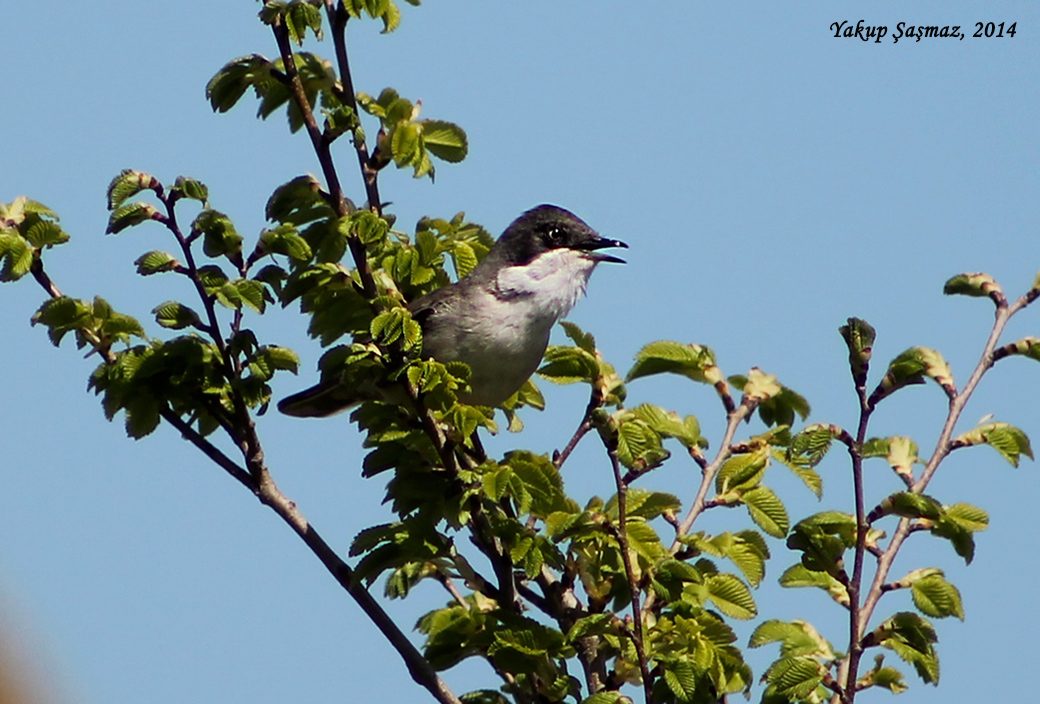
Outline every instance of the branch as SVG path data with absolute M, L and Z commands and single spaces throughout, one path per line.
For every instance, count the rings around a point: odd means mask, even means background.
M 191 443 L 212 461 L 253 493 L 257 495 L 259 490 L 252 475 L 232 460 L 197 431 L 193 428 L 168 406 L 164 405 L 160 410 L 161 417 L 180 432 L 183 439 Z
M 562 451 L 555 454 L 553 458 L 553 462 L 556 468 L 560 469 L 582 438 L 593 428 L 592 417 L 595 410 L 602 406 L 603 402 L 603 397 L 598 387 L 593 386 L 587 406 L 581 422 L 568 443 Z
M 849 598 L 849 616 L 850 642 L 847 656 L 840 665 L 837 679 L 838 691 L 843 701 L 851 704 L 855 694 L 859 663 L 864 649 L 862 634 L 868 620 L 862 618 L 860 589 L 862 582 L 867 535 L 870 527 L 866 513 L 863 480 L 863 460 L 861 449 L 865 441 L 870 418 L 875 405 L 867 395 L 865 384 L 866 372 L 865 366 L 863 372 L 855 377 L 856 389 L 860 412 L 855 442 L 845 442 L 852 464 L 854 495 L 857 528 L 853 572 L 850 580 L 845 581 L 844 585 Z
M 332 30 L 332 34 L 340 77 L 343 86 L 342 101 L 353 110 L 356 116 L 360 119 L 346 45 L 346 27 L 350 16 L 342 2 L 338 3 L 334 10 L 332 0 L 326 0 L 326 10 Z M 378 190 L 378 170 L 372 167 L 366 143 L 356 129 L 352 139 L 357 156 L 360 170 L 364 181 L 369 207 L 378 214 L 382 215 L 382 206 Z
M 614 535 L 618 542 L 630 593 L 634 632 L 631 636 L 639 662 L 646 704 L 651 704 L 653 700 L 652 691 L 653 685 L 644 646 L 643 620 L 640 602 L 640 588 L 635 578 L 630 556 L 627 535 L 627 487 L 622 477 L 616 450 L 616 439 L 612 438 L 603 440 L 610 460 L 617 490 L 619 515 L 617 528 L 608 522 L 607 527 Z
M 670 548 L 673 554 L 683 546 L 678 539 L 687 534 L 697 518 L 704 509 L 706 496 L 715 477 L 722 465 L 732 454 L 731 443 L 739 425 L 754 409 L 754 404 L 745 399 L 741 404 L 728 411 L 728 422 L 719 450 L 714 460 L 702 469 L 702 480 L 697 493 L 687 515 L 678 527 L 676 540 Z
M 312 527 L 294 503 L 279 490 L 263 461 L 263 455 L 253 422 L 247 411 L 245 428 L 224 428 L 246 458 L 248 470 L 235 462 L 165 405 L 160 411 L 160 416 L 180 432 L 183 437 L 250 491 L 264 504 L 273 509 L 302 539 L 342 587 L 346 590 L 402 657 L 414 681 L 426 689 L 442 704 L 461 704 L 461 702 L 440 678 L 432 667 L 364 587 L 354 581 L 351 569 Z M 51 297 L 61 297 L 62 293 L 43 269 L 42 260 L 37 257 L 32 264 L 33 277 Z M 110 365 L 116 357 L 90 331 L 82 331 L 94 348 Z
M 162 222 L 173 235 L 177 241 L 185 258 L 187 273 L 206 312 L 208 323 L 208 332 L 217 347 L 220 355 L 222 372 L 229 384 L 233 384 L 241 376 L 242 368 L 235 355 L 230 353 L 221 331 L 213 296 L 207 292 L 199 275 L 192 248 L 193 236 L 186 238 L 177 224 L 175 208 L 176 200 L 164 193 L 161 188 L 156 192 L 158 199 L 165 205 L 167 213 Z M 258 438 L 255 432 L 255 426 L 246 404 L 239 393 L 235 393 L 230 396 L 235 420 L 242 432 L 232 432 L 225 426 L 229 436 L 236 444 L 246 459 L 248 468 L 256 473 L 253 478 L 259 482 L 260 477 L 258 473 L 263 461 L 263 452 Z M 245 265 L 239 264 L 240 269 Z M 236 315 L 236 324 L 239 319 Z
M 536 580 L 544 595 L 542 610 L 557 621 L 563 633 L 567 633 L 579 619 L 589 614 L 590 610 L 581 604 L 574 592 L 573 585 L 575 576 L 571 570 L 565 569 L 562 579 L 558 577 L 544 564 Z M 589 695 L 595 694 L 605 689 L 607 678 L 605 659 L 599 651 L 600 638 L 592 634 L 578 639 L 575 645 L 578 658 L 582 666 Z
M 306 128 L 330 192 L 333 207 L 340 218 L 350 214 L 350 209 L 345 198 L 332 157 L 329 144 L 324 138 L 315 118 L 312 105 L 309 103 L 296 67 L 287 29 L 279 20 L 271 25 L 289 81 L 290 92 L 303 117 Z M 348 245 L 361 282 L 364 296 L 369 300 L 376 298 L 378 292 L 367 258 L 364 246 L 356 236 L 350 236 L 348 240 Z M 374 209 L 379 215 L 379 209 Z
M 163 408 L 162 417 L 181 432 L 182 436 L 256 495 L 261 503 L 268 506 L 294 530 L 337 581 L 350 595 L 401 656 L 415 682 L 429 691 L 441 704 L 462 704 L 439 677 L 432 667 L 364 587 L 353 579 L 352 570 L 324 540 L 310 524 L 296 505 L 283 494 L 272 479 L 266 466 L 248 471 L 239 466 L 167 407 Z
M 911 487 L 912 492 L 923 493 L 943 460 L 954 449 L 951 439 L 956 425 L 966 405 L 985 373 L 993 366 L 995 349 L 1010 317 L 1040 297 L 1040 289 L 1032 289 L 1010 306 L 1005 300 L 995 300 L 996 310 L 994 323 L 980 358 L 969 379 L 960 392 L 951 399 L 947 416 L 933 452 L 921 476 Z M 888 547 L 878 557 L 878 565 L 870 588 L 859 610 L 851 609 L 853 616 L 849 657 L 843 662 L 839 671 L 839 681 L 845 683 L 843 701 L 850 704 L 854 701 L 859 656 L 863 650 L 862 636 L 883 593 L 887 591 L 887 580 L 893 563 L 903 543 L 913 530 L 912 521 L 907 518 L 901 518 Z M 857 563 L 862 560 L 859 535 L 857 545 Z M 855 589 L 860 588 L 854 572 Z

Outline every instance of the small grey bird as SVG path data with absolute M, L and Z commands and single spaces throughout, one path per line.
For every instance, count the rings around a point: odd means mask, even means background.
M 553 325 L 568 313 L 585 291 L 591 273 L 600 262 L 624 263 L 622 259 L 597 251 L 609 247 L 628 247 L 623 242 L 603 238 L 570 211 L 545 203 L 523 213 L 505 231 L 487 255 L 464 279 L 417 299 L 408 308 L 423 330 L 422 355 L 442 362 L 461 361 L 471 368 L 470 393 L 460 395 L 460 400 L 473 405 L 498 406 L 519 389 L 537 368 L 546 350 Z M 317 385 L 282 400 L 277 407 L 285 414 L 302 417 L 326 417 L 381 394 L 350 389 L 337 380 L 325 380 Z

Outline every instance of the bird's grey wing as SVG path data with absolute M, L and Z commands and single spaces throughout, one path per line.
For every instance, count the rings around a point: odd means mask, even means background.
M 417 299 L 408 305 L 408 307 L 413 319 L 425 326 L 426 321 L 433 315 L 446 306 L 451 292 L 457 285 L 449 285 L 436 290 Z

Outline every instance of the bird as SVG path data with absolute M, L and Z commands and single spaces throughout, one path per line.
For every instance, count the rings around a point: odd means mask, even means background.
M 608 248 L 628 248 L 622 241 L 604 238 L 572 212 L 554 205 L 542 204 L 524 212 L 508 226 L 485 257 L 468 275 L 449 285 L 418 298 L 408 306 L 411 314 L 422 330 L 422 356 L 441 362 L 464 362 L 471 368 L 470 390 L 459 394 L 459 401 L 473 405 L 497 407 L 518 391 L 534 372 L 545 355 L 552 327 L 569 312 L 585 292 L 591 273 L 601 262 L 626 263 L 621 258 L 599 251 Z M 325 417 L 348 409 L 366 400 L 393 400 L 390 390 L 350 389 L 340 379 L 325 379 L 319 384 L 281 400 L 277 407 L 284 414 L 300 417 Z

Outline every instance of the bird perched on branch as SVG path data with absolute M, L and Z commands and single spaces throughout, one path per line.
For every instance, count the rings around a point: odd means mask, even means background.
M 585 291 L 591 273 L 600 262 L 625 262 L 600 250 L 612 247 L 628 247 L 621 241 L 603 238 L 572 212 L 546 203 L 527 211 L 510 224 L 486 256 L 465 278 L 417 299 L 408 308 L 422 330 L 422 355 L 443 363 L 459 361 L 471 367 L 470 392 L 460 394 L 460 400 L 473 405 L 498 406 L 516 392 L 534 372 L 546 351 L 552 326 L 571 310 Z M 282 413 L 302 417 L 326 417 L 367 400 L 379 399 L 382 393 L 347 387 L 337 379 L 331 379 L 282 400 L 277 406 Z

